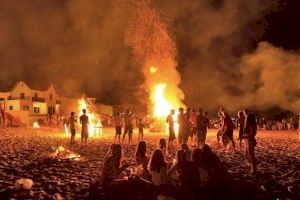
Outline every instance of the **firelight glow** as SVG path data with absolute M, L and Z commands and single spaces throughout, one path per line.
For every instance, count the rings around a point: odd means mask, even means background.
M 99 115 L 93 112 L 92 112 L 87 103 L 85 99 L 83 98 L 81 98 L 78 102 L 78 113 L 80 113 L 80 117 L 83 114 L 82 111 L 84 108 L 86 111 L 86 115 L 88 116 L 89 120 L 89 136 L 102 135 L 102 126 L 101 121 Z
M 164 94 L 165 88 L 166 88 L 166 84 L 165 83 L 161 83 L 154 86 L 154 93 L 153 97 L 154 105 L 154 116 L 159 117 L 165 117 L 169 114 L 172 107 L 171 105 L 166 98 Z

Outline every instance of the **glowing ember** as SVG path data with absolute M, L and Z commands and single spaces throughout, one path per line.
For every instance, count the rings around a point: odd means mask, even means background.
M 39 122 L 34 122 L 33 124 L 33 128 L 40 128 L 39 124 L 37 123 Z
M 86 115 L 88 116 L 89 120 L 89 136 L 102 135 L 102 125 L 101 120 L 99 116 L 99 115 L 92 111 L 92 105 L 87 104 L 87 103 L 86 99 L 82 98 L 78 101 L 78 113 L 80 113 L 79 117 L 83 114 L 82 111 L 84 109 L 86 109 Z M 78 121 L 80 121 L 79 119 Z
M 64 148 L 63 146 L 58 146 L 60 147 L 56 148 L 54 153 L 50 154 L 50 157 L 54 159 L 61 160 L 65 160 L 69 159 L 76 160 L 76 161 L 81 159 L 81 156 L 80 155 L 73 152 Z

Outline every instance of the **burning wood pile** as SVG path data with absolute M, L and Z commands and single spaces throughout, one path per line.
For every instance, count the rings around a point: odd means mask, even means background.
M 50 158 L 55 159 L 59 161 L 66 160 L 71 160 L 78 161 L 82 159 L 80 155 L 73 152 L 69 150 L 64 148 L 63 146 L 59 146 L 59 147 L 55 149 L 55 152 L 50 154 Z

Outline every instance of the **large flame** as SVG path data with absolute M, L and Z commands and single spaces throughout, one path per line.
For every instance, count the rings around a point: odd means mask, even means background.
M 89 136 L 102 135 L 102 125 L 101 120 L 98 114 L 94 113 L 91 109 L 89 105 L 87 103 L 85 99 L 86 98 L 81 98 L 78 102 L 78 113 L 80 113 L 80 115 L 79 117 L 83 114 L 82 111 L 84 109 L 87 111 L 86 114 L 88 116 L 89 120 L 89 127 L 88 132 L 89 130 Z
M 171 109 L 176 109 L 181 106 L 184 107 L 182 101 L 184 98 L 184 92 L 177 86 L 180 84 L 181 78 L 179 73 L 176 69 L 177 65 L 176 56 L 177 58 L 177 50 L 176 45 L 170 32 L 169 26 L 160 14 L 151 5 L 149 0 L 141 0 L 134 3 L 132 13 L 130 17 L 128 27 L 126 31 L 126 43 L 132 47 L 132 52 L 135 59 L 142 68 L 145 78 L 145 87 L 149 94 L 151 102 L 149 105 L 151 105 L 150 109 L 153 111 L 153 116 L 161 119 L 165 117 L 169 114 Z M 178 115 L 174 115 L 175 119 Z
M 154 116 L 159 117 L 164 117 L 168 115 L 169 114 L 172 107 L 171 105 L 166 98 L 164 93 L 166 85 L 165 83 L 161 83 L 154 86 L 154 92 L 153 96 L 154 110 L 153 112 Z

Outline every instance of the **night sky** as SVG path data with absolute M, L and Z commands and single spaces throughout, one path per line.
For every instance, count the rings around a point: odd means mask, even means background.
M 298 51 L 300 44 L 300 29 L 299 16 L 300 2 L 296 0 L 256 0 L 252 1 L 198 0 L 184 1 L 152 0 L 151 5 L 159 13 L 169 26 L 169 31 L 177 45 L 177 57 L 178 67 L 182 80 L 180 86 L 185 94 L 185 103 L 194 107 L 201 106 L 211 109 L 223 105 L 235 110 L 246 105 L 260 108 L 278 106 L 284 109 L 296 110 L 300 101 L 298 95 L 300 91 L 300 87 L 297 83 L 299 75 L 289 77 L 293 86 L 287 89 L 285 79 L 291 71 L 296 75 L 300 67 Z M 14 0 L 10 1 L 0 0 L 0 90 L 5 91 L 12 87 L 16 81 L 23 80 L 34 88 L 43 88 L 53 82 L 59 92 L 69 96 L 79 95 L 85 93 L 89 96 L 97 97 L 98 101 L 108 104 L 139 103 L 146 99 L 147 95 L 143 88 L 144 78 L 140 68 L 132 56 L 131 48 L 125 44 L 124 38 L 133 0 L 126 2 L 118 0 L 112 1 L 103 0 L 79 1 L 53 0 L 33 0 L 29 2 Z M 273 88 L 287 95 L 275 94 L 270 95 L 265 93 L 269 89 L 264 86 L 271 85 L 271 78 L 264 75 L 265 71 L 273 72 L 272 67 L 267 66 L 270 58 L 275 55 L 278 60 L 271 64 L 278 66 L 275 71 L 280 71 L 280 65 L 287 65 L 285 69 L 273 76 L 279 80 L 278 88 Z M 262 98 L 256 99 L 260 95 L 266 95 Z

